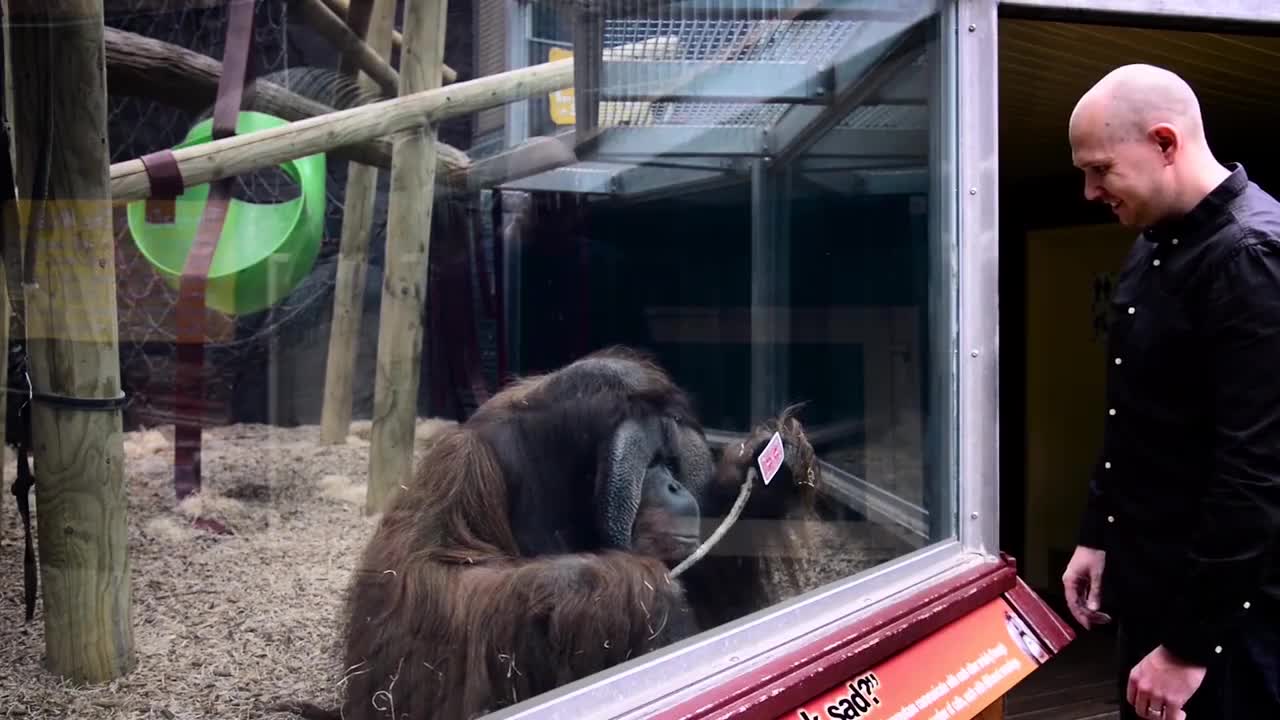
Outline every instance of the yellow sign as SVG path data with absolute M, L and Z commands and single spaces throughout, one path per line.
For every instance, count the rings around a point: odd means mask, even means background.
M 552 122 L 558 125 L 575 125 L 575 90 L 571 87 L 566 89 L 553 92 L 549 95 L 550 107 L 550 115 Z M 548 62 L 552 62 L 573 56 L 571 51 L 559 47 L 550 49 L 549 53 Z

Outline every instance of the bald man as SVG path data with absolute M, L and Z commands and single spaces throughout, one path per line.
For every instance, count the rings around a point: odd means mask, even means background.
M 1093 473 L 1078 546 L 1062 579 L 1072 613 L 1086 629 L 1118 619 L 1124 718 L 1215 720 L 1280 718 L 1280 571 L 1277 536 L 1280 525 L 1280 204 L 1248 179 L 1242 165 L 1220 165 L 1208 145 L 1197 99 L 1191 88 L 1175 74 L 1149 65 L 1128 65 L 1107 74 L 1078 101 L 1068 125 L 1074 165 L 1083 171 L 1085 197 L 1108 204 L 1119 221 L 1139 233 L 1113 292 L 1103 448 Z

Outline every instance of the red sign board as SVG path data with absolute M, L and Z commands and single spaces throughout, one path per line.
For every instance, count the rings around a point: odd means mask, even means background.
M 1050 657 L 1029 627 L 1003 598 L 996 599 L 875 667 L 850 678 L 828 692 L 782 716 L 778 720 L 965 720 L 974 718 Z

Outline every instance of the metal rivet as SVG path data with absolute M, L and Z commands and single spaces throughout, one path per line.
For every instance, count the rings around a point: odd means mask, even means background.
M 972 32 L 976 31 L 976 24 L 970 24 L 968 27 L 969 31 Z
M 978 191 L 976 187 L 971 187 L 969 191 L 971 195 L 976 195 Z
M 972 350 L 971 351 L 971 356 L 975 358 L 979 356 L 980 352 L 978 349 L 974 349 Z
M 972 520 L 977 520 L 979 517 L 979 513 L 977 512 L 973 512 L 970 516 Z

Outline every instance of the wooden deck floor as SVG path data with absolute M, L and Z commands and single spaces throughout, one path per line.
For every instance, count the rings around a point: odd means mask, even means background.
M 1113 638 L 1100 633 L 1086 632 L 1078 635 L 1076 640 L 1061 653 L 1018 685 L 1007 698 L 1004 717 L 1008 720 L 1117 720 L 1119 716 L 1112 662 Z

